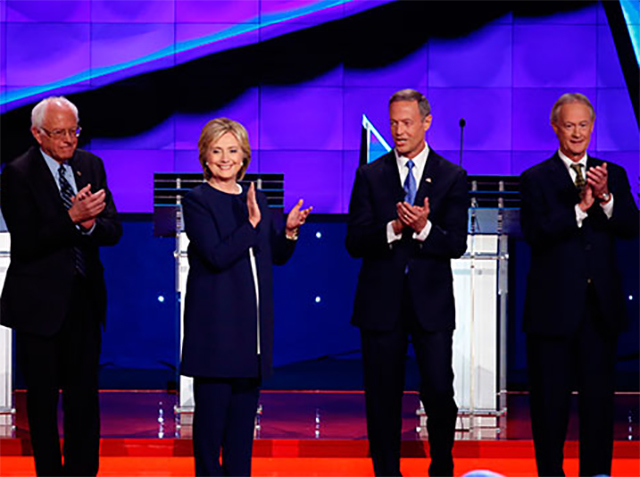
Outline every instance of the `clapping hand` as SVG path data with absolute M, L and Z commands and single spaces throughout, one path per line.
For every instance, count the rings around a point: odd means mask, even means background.
M 249 220 L 252 226 L 256 228 L 259 223 L 261 219 L 261 213 L 257 202 L 255 188 L 254 183 L 251 183 L 247 194 L 247 204 L 249 216 Z
M 303 199 L 300 199 L 296 205 L 292 208 L 288 215 L 286 223 L 286 235 L 289 237 L 296 237 L 299 231 L 299 227 L 304 224 L 313 207 L 309 207 L 305 209 L 302 209 Z
M 423 206 L 411 205 L 406 202 L 399 202 L 397 205 L 398 218 L 395 220 L 399 221 L 400 231 L 405 227 L 410 227 L 418 234 L 423 230 L 427 223 L 430 211 L 429 203 L 429 199 L 425 198 Z M 397 230 L 395 226 L 393 230 Z
M 77 195 L 71 198 L 72 205 L 68 211 L 69 215 L 74 223 L 79 224 L 86 229 L 90 229 L 93 225 L 97 216 L 105 209 L 106 205 L 105 200 L 106 194 L 103 188 L 95 193 L 91 193 L 91 185 L 89 184 L 79 191 Z

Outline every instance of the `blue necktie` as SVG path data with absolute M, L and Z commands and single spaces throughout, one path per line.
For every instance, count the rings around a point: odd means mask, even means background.
M 408 173 L 404 182 L 405 201 L 413 206 L 417 191 L 417 187 L 415 178 L 412 172 L 412 170 L 415 165 L 412 160 L 408 160 L 406 164 L 408 168 Z
M 64 165 L 60 164 L 58 171 L 61 196 L 66 209 L 71 208 L 72 204 L 71 198 L 74 196 L 73 190 L 65 175 Z M 75 259 L 75 265 L 76 269 L 82 276 L 86 276 L 86 265 L 83 253 L 81 249 L 74 246 L 73 248 Z

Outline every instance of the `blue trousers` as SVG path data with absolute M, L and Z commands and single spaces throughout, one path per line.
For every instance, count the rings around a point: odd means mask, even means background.
M 259 396 L 260 378 L 203 378 L 195 377 L 194 382 L 194 392 L 195 406 L 193 426 L 193 446 L 195 461 L 195 476 L 249 476 L 251 472 L 251 464 L 254 424 Z M 219 460 L 222 453 L 222 464 Z

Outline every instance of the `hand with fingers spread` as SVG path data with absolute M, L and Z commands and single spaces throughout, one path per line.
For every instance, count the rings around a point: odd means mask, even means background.
M 313 207 L 309 207 L 305 209 L 302 209 L 303 199 L 300 199 L 296 205 L 292 209 L 289 213 L 287 218 L 285 230 L 287 237 L 297 237 L 299 230 L 300 226 L 304 224 Z
M 256 196 L 255 187 L 254 183 L 251 183 L 247 195 L 247 204 L 249 215 L 249 220 L 252 225 L 255 229 L 261 220 L 261 213 L 257 201 Z
M 106 208 L 106 193 L 103 188 L 95 193 L 91 193 L 91 184 L 89 184 L 81 189 L 76 196 L 71 199 L 72 205 L 68 210 L 69 215 L 73 222 L 87 228 L 84 224 L 88 223 L 92 225 L 96 217 Z
M 608 200 L 609 193 L 608 186 L 608 177 L 607 164 L 606 162 L 599 166 L 593 167 L 588 169 L 586 174 L 587 186 L 591 188 L 593 197 L 595 198 Z
M 420 233 L 426 225 L 428 220 L 430 210 L 429 205 L 429 199 L 425 198 L 423 206 L 413 206 L 405 202 L 399 202 L 397 205 L 398 219 L 402 225 L 402 228 L 407 227 L 411 227 L 416 233 Z M 395 229 L 395 223 L 394 225 L 394 231 Z

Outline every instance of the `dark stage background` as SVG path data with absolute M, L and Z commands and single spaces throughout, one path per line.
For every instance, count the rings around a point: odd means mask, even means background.
M 0 0 L 0 158 L 4 164 L 33 144 L 28 127 L 31 107 L 44 96 L 63 93 L 79 106 L 83 131 L 80 145 L 104 158 L 111 187 L 124 220 L 125 234 L 120 245 L 103 251 L 109 291 L 109 321 L 102 352 L 104 388 L 162 388 L 174 386 L 178 361 L 178 326 L 173 239 L 153 237 L 153 173 L 158 172 L 198 172 L 197 141 L 201 127 L 211 118 L 225 115 L 246 124 L 254 153 L 249 173 L 285 173 L 285 209 L 302 197 L 315 208 L 316 218 L 306 226 L 292 262 L 275 271 L 277 312 L 275 360 L 280 372 L 266 386 L 277 388 L 360 388 L 358 332 L 348 324 L 359 264 L 344 251 L 345 215 L 359 155 L 363 113 L 390 144 L 386 101 L 399 88 L 412 87 L 424 91 L 432 103 L 434 120 L 427 140 L 436 151 L 457 162 L 459 155 L 459 119 L 466 118 L 463 166 L 472 174 L 514 175 L 550 156 L 558 145 L 548 120 L 552 103 L 564 92 L 583 91 L 595 104 L 597 119 L 590 154 L 625 166 L 637 197 L 640 147 L 638 124 L 638 62 L 629 31 L 638 39 L 640 2 L 587 2 L 463 2 L 364 0 L 121 1 L 101 0 L 46 1 Z M 515 237 L 511 240 L 509 305 L 508 380 L 510 389 L 522 388 L 525 382 L 524 337 L 520 329 L 524 284 L 529 262 L 527 245 Z M 638 241 L 619 246 L 632 325 L 619 344 L 620 389 L 638 389 Z

